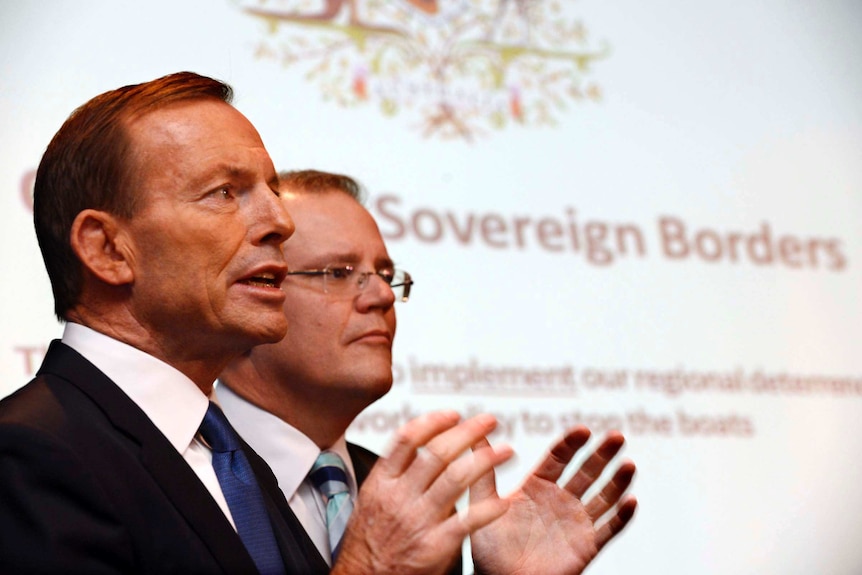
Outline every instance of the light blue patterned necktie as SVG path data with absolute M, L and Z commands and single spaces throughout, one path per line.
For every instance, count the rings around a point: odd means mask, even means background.
M 259 485 L 250 464 L 241 447 L 241 442 L 219 407 L 211 401 L 200 428 L 200 433 L 212 450 L 212 464 L 231 513 L 239 535 L 260 573 L 266 575 L 278 575 L 286 573 L 283 562 Z
M 353 504 L 350 494 L 345 466 L 341 457 L 332 451 L 324 451 L 319 455 L 312 468 L 309 477 L 314 485 L 320 492 L 326 500 L 326 521 L 329 538 L 332 561 L 333 565 L 337 557 L 342 539 L 348 520 L 353 509 Z

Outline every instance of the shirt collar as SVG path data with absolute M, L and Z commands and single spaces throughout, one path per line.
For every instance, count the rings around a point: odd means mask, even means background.
M 189 446 L 197 432 L 208 406 L 208 399 L 193 381 L 172 366 L 134 347 L 85 326 L 69 322 L 65 327 L 62 342 L 78 352 L 112 380 L 147 416 L 181 455 Z
M 294 495 L 310 471 L 321 450 L 311 439 L 296 428 L 274 415 L 256 406 L 242 398 L 222 382 L 217 382 L 216 393 L 219 404 L 238 433 L 271 468 L 286 499 L 290 500 Z M 336 453 L 344 460 L 352 494 L 356 495 L 355 471 L 347 449 L 346 439 L 342 435 L 329 450 Z

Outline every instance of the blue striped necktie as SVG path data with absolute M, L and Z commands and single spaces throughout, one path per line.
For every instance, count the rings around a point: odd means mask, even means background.
M 345 465 L 341 457 L 332 451 L 323 451 L 318 457 L 309 474 L 310 479 L 326 500 L 326 518 L 332 561 L 333 565 L 337 557 L 342 539 L 348 520 L 353 509 L 353 503 L 350 495 Z
M 212 450 L 212 464 L 231 513 L 239 535 L 260 573 L 264 575 L 280 575 L 286 573 L 261 491 L 249 462 L 241 447 L 239 438 L 216 403 L 211 402 L 199 430 L 201 435 Z

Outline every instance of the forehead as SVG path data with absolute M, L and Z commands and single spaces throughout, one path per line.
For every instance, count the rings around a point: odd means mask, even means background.
M 354 199 L 341 192 L 331 192 L 295 194 L 287 192 L 283 196 L 287 209 L 294 221 L 296 228 L 295 234 L 282 246 L 290 266 L 312 264 L 321 266 L 341 260 L 346 264 L 368 259 L 377 264 L 388 262 L 389 256 L 377 225 L 370 213 Z
M 227 103 L 214 99 L 200 99 L 174 103 L 132 119 L 127 126 L 132 146 L 133 161 L 140 172 L 139 177 L 149 180 L 170 178 L 174 183 L 182 181 L 192 186 L 209 185 L 212 178 L 244 176 L 254 179 L 261 177 L 272 180 L 275 175 L 271 161 L 256 130 L 242 114 Z

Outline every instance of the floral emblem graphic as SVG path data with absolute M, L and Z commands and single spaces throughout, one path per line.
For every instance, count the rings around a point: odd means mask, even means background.
M 471 140 L 514 125 L 554 125 L 569 104 L 602 98 L 599 86 L 587 78 L 595 62 L 609 56 L 610 49 L 605 42 L 594 45 L 583 22 L 565 15 L 573 1 L 503 0 L 237 0 L 242 11 L 264 22 L 266 33 L 255 49 L 257 59 L 272 59 L 287 67 L 302 68 L 308 81 L 317 85 L 324 98 L 344 106 L 376 105 L 384 115 L 395 116 L 403 112 L 419 116 L 418 128 L 424 137 Z

